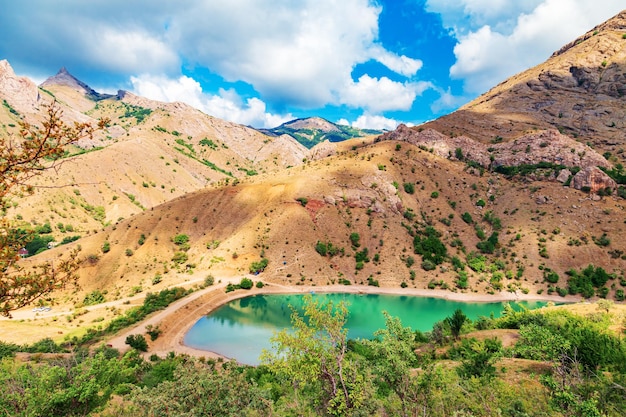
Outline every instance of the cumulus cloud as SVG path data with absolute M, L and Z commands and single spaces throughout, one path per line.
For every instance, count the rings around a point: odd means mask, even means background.
M 497 83 L 516 73 L 546 60 L 554 51 L 596 25 L 618 13 L 623 7 L 623 2 L 619 0 L 605 0 L 601 2 L 589 2 L 585 0 L 534 0 L 513 3 L 502 0 L 461 0 L 462 9 L 454 8 L 452 0 L 428 0 L 427 5 L 429 10 L 441 13 L 443 22 L 456 33 L 458 43 L 453 50 L 457 60 L 450 70 L 451 77 L 464 80 L 465 91 L 469 93 L 482 93 Z M 460 14 L 460 10 L 469 15 L 470 19 L 464 18 Z
M 423 64 L 421 60 L 409 58 L 404 55 L 398 55 L 388 51 L 378 45 L 374 45 L 370 50 L 371 55 L 373 59 L 379 62 L 396 73 L 409 77 L 414 76 Z
M 432 85 L 427 82 L 408 82 L 402 83 L 393 81 L 386 77 L 376 78 L 371 77 L 366 74 L 360 77 L 356 82 L 350 82 L 341 93 L 341 104 L 345 104 L 353 107 L 361 107 L 375 113 L 379 113 L 386 110 L 406 110 L 410 109 L 416 97 Z
M 363 129 L 392 130 L 394 130 L 398 126 L 399 122 L 393 119 L 387 118 L 383 116 L 377 115 L 372 115 L 368 113 L 364 113 L 364 114 L 358 117 L 350 126 Z
M 162 76 L 144 75 L 130 78 L 133 86 L 133 93 L 155 100 L 168 102 L 179 101 L 190 105 L 210 115 L 226 120 L 250 126 L 272 128 L 295 118 L 291 114 L 279 115 L 268 112 L 266 103 L 257 98 L 249 98 L 244 101 L 233 89 L 220 89 L 218 94 L 213 95 L 204 93 L 200 84 L 192 78 L 185 76 L 173 79 Z

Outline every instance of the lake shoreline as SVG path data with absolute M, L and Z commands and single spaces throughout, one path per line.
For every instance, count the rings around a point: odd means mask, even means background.
M 564 303 L 574 303 L 582 301 L 575 297 L 561 297 L 557 295 L 529 294 L 505 292 L 493 294 L 464 293 L 438 289 L 397 288 L 356 285 L 307 286 L 264 283 L 264 287 L 248 290 L 236 290 L 226 294 L 225 289 L 228 282 L 223 283 L 200 290 L 183 299 L 176 302 L 142 323 L 121 333 L 108 342 L 113 347 L 125 352 L 129 347 L 124 343 L 126 337 L 131 334 L 145 334 L 147 325 L 158 326 L 163 333 L 154 341 L 149 341 L 149 355 L 165 356 L 170 352 L 198 357 L 213 358 L 225 358 L 224 356 L 213 352 L 193 348 L 184 344 L 184 337 L 189 330 L 201 317 L 210 313 L 230 301 L 254 295 L 269 294 L 341 293 L 395 295 L 434 298 L 473 303 L 533 301 L 542 301 Z

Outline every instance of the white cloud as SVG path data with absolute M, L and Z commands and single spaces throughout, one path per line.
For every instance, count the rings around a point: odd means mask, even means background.
M 384 65 L 391 70 L 399 74 L 409 77 L 414 76 L 423 64 L 421 60 L 413 59 L 403 55 L 399 56 L 386 50 L 377 44 L 369 50 L 372 55 L 372 58 Z
M 354 127 L 364 129 L 391 130 L 394 130 L 399 124 L 399 122 L 393 119 L 387 118 L 383 116 L 365 113 L 358 117 L 356 121 L 351 124 L 353 128 Z
M 461 7 L 452 7 L 458 2 L 450 0 L 428 0 L 427 6 L 430 10 L 442 13 L 443 22 L 457 34 L 458 43 L 453 50 L 457 60 L 450 70 L 451 76 L 464 80 L 465 91 L 469 93 L 481 93 L 510 76 L 525 69 L 543 62 L 556 50 L 598 24 L 618 13 L 623 7 L 623 0 L 604 0 L 600 2 L 590 2 L 586 0 L 533 0 L 526 2 L 511 2 L 500 0 L 461 0 Z M 469 19 L 461 14 L 461 10 L 468 15 Z
M 181 67 L 177 53 L 156 36 L 141 30 L 119 31 L 109 27 L 104 27 L 97 31 L 90 31 L 84 38 L 84 53 L 91 57 L 91 61 L 100 68 L 123 72 L 134 72 L 141 73 L 166 70 L 175 71 Z
M 375 113 L 379 113 L 388 110 L 409 110 L 414 102 L 415 98 L 425 90 L 431 87 L 431 84 L 426 82 L 408 82 L 402 83 L 393 81 L 386 77 L 376 78 L 371 77 L 366 74 L 360 77 L 356 82 L 350 82 L 340 94 L 341 98 L 341 104 L 345 104 L 354 107 L 361 107 Z
M 167 102 L 180 101 L 190 105 L 210 115 L 226 120 L 250 126 L 271 128 L 279 125 L 294 118 L 291 114 L 279 115 L 267 112 L 266 104 L 258 98 L 249 98 L 244 101 L 233 89 L 228 90 L 220 89 L 219 94 L 215 95 L 204 93 L 199 83 L 190 77 L 182 76 L 176 79 L 172 79 L 162 76 L 143 75 L 138 77 L 131 77 L 131 82 L 133 86 L 133 93 L 155 100 Z
M 439 113 L 443 110 L 448 110 L 455 109 L 459 106 L 468 101 L 467 97 L 453 95 L 449 87 L 446 91 L 439 89 L 437 90 L 440 95 L 440 97 L 431 104 L 431 110 L 435 113 Z

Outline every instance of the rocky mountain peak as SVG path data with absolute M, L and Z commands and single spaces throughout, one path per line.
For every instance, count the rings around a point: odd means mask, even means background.
M 98 100 L 110 97 L 109 95 L 104 95 L 97 92 L 86 84 L 75 77 L 63 66 L 55 75 L 48 78 L 40 85 L 41 87 L 60 86 L 68 87 L 80 92 L 93 99 Z

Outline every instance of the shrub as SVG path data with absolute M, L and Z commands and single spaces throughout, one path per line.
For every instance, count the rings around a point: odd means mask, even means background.
M 100 290 L 95 290 L 86 295 L 83 301 L 83 305 L 87 306 L 99 304 L 105 302 L 106 300 L 104 296 Z
M 263 272 L 267 266 L 269 262 L 267 258 L 262 258 L 260 261 L 254 262 L 250 265 L 249 269 L 250 273 L 255 274 L 257 274 Z
M 110 243 L 107 241 L 106 240 L 103 244 L 101 249 L 103 253 L 108 253 L 110 250 Z
M 146 326 L 146 331 L 152 341 L 155 341 L 162 332 L 162 331 L 159 327 L 159 325 L 154 326 L 150 324 Z
M 177 264 L 181 264 L 185 263 L 188 259 L 188 255 L 185 252 L 179 251 L 175 253 L 172 258 L 172 261 Z
M 126 344 L 139 351 L 145 352 L 149 349 L 148 348 L 147 342 L 144 336 L 139 334 L 128 335 L 125 341 Z
M 186 244 L 189 242 L 189 236 L 185 234 L 178 234 L 172 238 L 173 243 L 179 246 Z
M 205 276 L 204 285 L 206 287 L 214 285 L 214 279 L 213 275 L 208 275 L 206 278 Z
M 308 201 L 308 199 L 304 197 L 300 197 L 295 200 L 298 201 L 304 208 L 307 205 Z
M 351 243 L 353 247 L 358 248 L 360 245 L 360 236 L 358 233 L 354 232 L 352 233 L 351 233 L 349 238 Z
M 253 282 L 251 279 L 247 278 L 242 278 L 239 284 L 239 288 L 248 290 L 252 288 L 253 286 Z
M 486 203 L 483 199 L 479 199 L 476 203 L 476 206 L 483 207 L 485 207 Z
M 473 219 L 470 213 L 468 212 L 464 212 L 461 216 L 462 220 L 466 223 L 468 224 L 472 224 L 473 223 Z
M 256 288 L 260 288 L 259 289 L 264 287 L 264 283 L 260 281 L 259 280 L 256 284 Z
M 413 183 L 408 183 L 408 182 L 403 184 L 404 191 L 408 194 L 414 194 L 415 190 L 415 187 Z
M 431 198 L 436 199 L 434 198 L 438 198 L 439 194 L 439 192 L 437 191 L 433 191 L 431 194 Z

